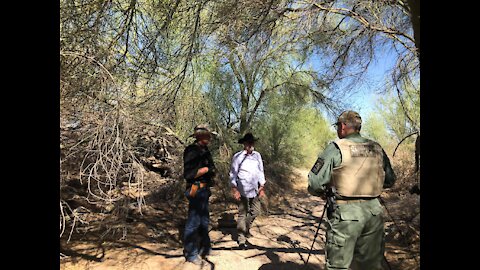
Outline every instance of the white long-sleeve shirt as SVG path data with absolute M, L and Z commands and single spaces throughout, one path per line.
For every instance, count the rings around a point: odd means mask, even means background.
M 266 182 L 264 174 L 263 163 L 261 156 L 259 152 L 255 151 L 248 155 L 246 155 L 247 151 L 243 150 L 238 152 L 233 156 L 229 175 L 232 188 L 233 187 L 237 187 L 241 195 L 248 198 L 256 197 L 258 193 L 259 183 L 262 187 Z

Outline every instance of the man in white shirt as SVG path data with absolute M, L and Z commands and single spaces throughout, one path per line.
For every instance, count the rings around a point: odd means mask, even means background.
M 233 196 L 239 202 L 239 213 L 237 222 L 238 238 L 239 247 L 243 248 L 247 248 L 246 243 L 246 238 L 250 235 L 249 230 L 254 220 L 261 211 L 261 207 L 259 198 L 265 196 L 264 189 L 265 179 L 262 159 L 260 153 L 254 150 L 254 143 L 259 138 L 255 138 L 252 133 L 247 133 L 237 142 L 244 145 L 244 149 L 233 156 L 232 161 L 231 168 L 229 173 Z

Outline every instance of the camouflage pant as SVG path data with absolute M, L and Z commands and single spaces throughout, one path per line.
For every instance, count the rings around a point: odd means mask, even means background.
M 254 198 L 247 198 L 242 196 L 238 206 L 239 213 L 237 222 L 238 240 L 239 244 L 245 243 L 246 239 L 246 235 L 248 235 L 252 224 L 254 220 L 260 213 L 261 209 L 261 205 L 258 196 Z
M 363 202 L 358 202 L 347 204 L 340 204 L 328 221 L 326 236 L 326 269 L 348 269 L 353 260 L 355 266 L 362 270 L 381 270 L 385 244 L 384 241 L 384 222 L 382 213 L 383 209 L 378 199 L 374 199 Z

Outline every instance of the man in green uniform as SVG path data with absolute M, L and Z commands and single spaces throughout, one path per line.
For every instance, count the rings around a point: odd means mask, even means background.
M 362 120 L 359 114 L 353 111 L 345 111 L 338 118 L 336 125 L 339 139 L 327 145 L 326 149 L 321 153 L 308 176 L 308 193 L 326 199 L 327 193 L 335 198 L 336 203 L 332 212 L 327 212 L 328 222 L 326 236 L 326 269 L 348 269 L 352 262 L 362 270 L 373 270 L 382 269 L 382 263 L 384 251 L 384 230 L 383 209 L 378 199 L 383 189 L 391 187 L 396 179 L 388 157 L 380 145 L 374 141 L 364 138 L 360 134 Z

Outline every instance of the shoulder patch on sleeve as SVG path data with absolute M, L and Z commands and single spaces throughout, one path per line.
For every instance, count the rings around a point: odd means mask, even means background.
M 311 172 L 313 172 L 316 176 L 320 170 L 323 166 L 324 165 L 324 161 L 323 159 L 319 157 L 314 165 L 311 170 Z

